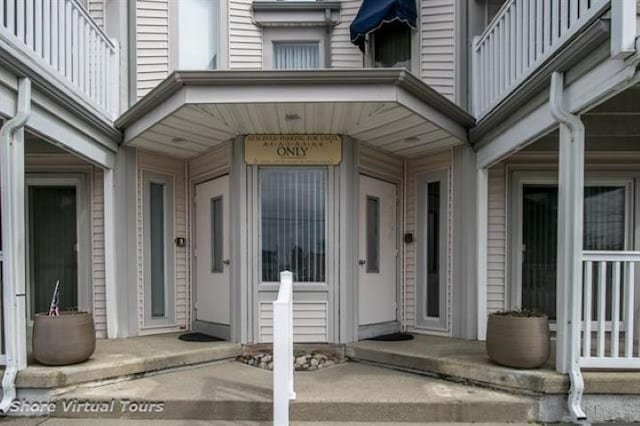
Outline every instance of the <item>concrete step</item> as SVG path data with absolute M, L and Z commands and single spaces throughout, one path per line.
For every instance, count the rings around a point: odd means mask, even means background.
M 549 396 L 554 395 L 559 396 L 567 394 L 570 385 L 568 376 L 555 372 L 553 354 L 545 365 L 538 369 L 515 369 L 500 366 L 491 362 L 486 353 L 484 342 L 473 341 L 426 335 L 415 335 L 413 340 L 393 342 L 371 341 L 363 341 L 347 344 L 346 355 L 352 360 L 395 369 L 444 378 L 455 381 L 527 395 Z M 587 371 L 583 373 L 585 384 L 585 394 L 640 395 L 640 372 Z
M 291 421 L 388 423 L 461 422 L 486 422 L 490 423 L 535 421 L 538 416 L 537 400 L 523 396 L 514 396 L 503 392 L 479 388 L 357 363 L 348 363 L 312 372 L 295 373 L 296 400 L 291 405 Z M 92 387 L 85 386 L 57 396 L 54 417 L 63 418 L 160 419 L 164 420 L 239 421 L 269 421 L 272 417 L 272 373 L 236 362 L 225 363 L 195 368 L 124 382 Z
M 97 341 L 96 350 L 90 360 L 80 364 L 65 366 L 45 366 L 34 364 L 19 372 L 16 379 L 16 387 L 23 389 L 49 390 L 77 385 L 82 383 L 109 380 L 120 380 L 139 376 L 164 370 L 231 359 L 242 354 L 242 348 L 239 344 L 227 342 L 186 342 L 178 339 L 179 333 L 168 333 L 159 335 L 145 336 L 122 339 L 102 339 Z

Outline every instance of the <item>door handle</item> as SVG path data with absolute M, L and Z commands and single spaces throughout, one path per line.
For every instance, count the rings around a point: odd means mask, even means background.
M 230 265 L 231 262 L 230 259 L 225 259 L 224 261 L 223 259 L 223 264 L 228 265 Z
M 364 265 L 366 264 L 366 260 L 364 259 L 360 259 L 358 262 L 359 265 Z

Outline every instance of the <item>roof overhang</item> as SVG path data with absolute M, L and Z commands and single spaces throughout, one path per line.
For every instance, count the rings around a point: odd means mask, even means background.
M 391 69 L 363 69 L 359 70 L 269 71 L 177 71 L 172 74 L 119 118 L 115 126 L 124 130 L 124 144 L 167 154 L 181 158 L 191 158 L 218 144 L 238 136 L 250 134 L 334 134 L 347 135 L 393 153 L 406 157 L 439 150 L 468 142 L 467 129 L 475 124 L 475 120 L 465 111 L 405 70 Z

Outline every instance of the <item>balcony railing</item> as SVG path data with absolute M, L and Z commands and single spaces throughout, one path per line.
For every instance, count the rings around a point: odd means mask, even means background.
M 588 251 L 583 254 L 584 271 L 583 282 L 582 309 L 583 329 L 580 344 L 581 349 L 580 366 L 584 368 L 605 368 L 636 369 L 640 368 L 640 353 L 637 346 L 638 337 L 636 303 L 634 291 L 636 287 L 635 268 L 640 259 L 640 252 L 592 252 Z
M 610 6 L 610 0 L 508 0 L 503 6 L 482 34 L 474 39 L 473 50 L 473 83 L 474 115 L 480 119 L 501 102 L 512 90 L 518 86 L 570 39 L 582 30 Z
M 86 99 L 96 108 L 110 118 L 114 118 L 118 115 L 119 85 L 118 73 L 119 53 L 117 43 L 111 41 L 89 15 L 85 8 L 79 4 L 78 0 L 0 0 L 0 36 L 49 72 L 57 74 L 72 91 Z

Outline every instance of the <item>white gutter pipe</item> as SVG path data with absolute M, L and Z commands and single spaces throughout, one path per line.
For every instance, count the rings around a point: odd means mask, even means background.
M 581 422 L 586 420 L 586 415 L 580 406 L 584 389 L 584 382 L 580 368 L 580 351 L 581 313 L 579 307 L 582 295 L 582 231 L 584 171 L 584 150 L 585 128 L 579 116 L 572 113 L 563 106 L 563 95 L 564 75 L 555 71 L 551 77 L 549 104 L 552 116 L 561 126 L 560 133 L 559 190 L 564 191 L 564 201 L 560 199 L 559 235 L 558 256 L 565 263 L 559 266 L 558 282 L 570 285 L 559 296 L 561 305 L 569 310 L 557 319 L 563 323 L 560 329 L 562 333 L 558 337 L 556 345 L 559 352 L 556 362 L 560 371 L 568 373 L 571 383 L 568 399 L 568 407 L 574 421 Z M 570 141 L 563 140 L 563 133 L 569 131 Z M 572 220 L 564 220 L 571 213 L 576 213 Z M 565 202 L 573 208 L 562 207 Z
M 4 312 L 3 331 L 5 335 L 6 365 L 2 383 L 3 397 L 0 403 L 0 410 L 6 413 L 16 396 L 15 379 L 18 372 L 26 367 L 27 362 L 26 345 L 25 290 L 25 246 L 24 213 L 13 211 L 24 205 L 24 138 L 15 139 L 16 133 L 23 129 L 31 113 L 31 80 L 27 78 L 20 78 L 18 84 L 17 114 L 0 128 L 0 193 L 2 210 L 3 250 L 3 304 Z

